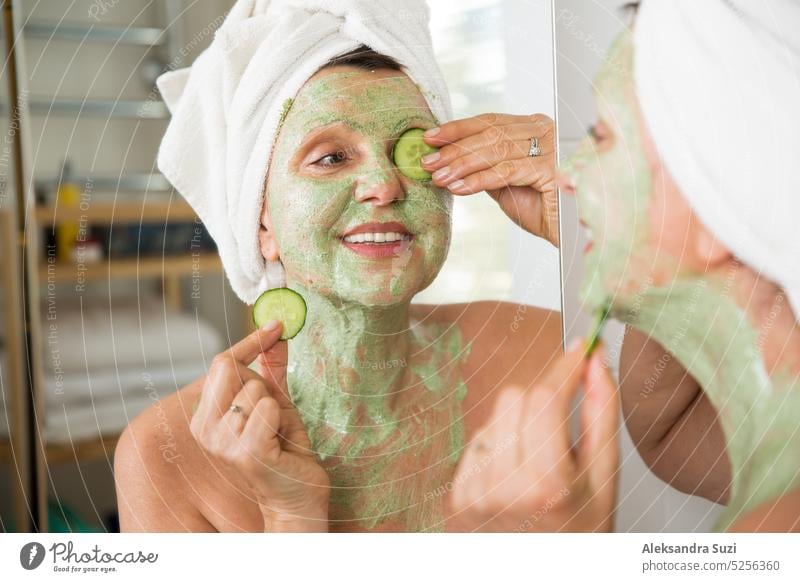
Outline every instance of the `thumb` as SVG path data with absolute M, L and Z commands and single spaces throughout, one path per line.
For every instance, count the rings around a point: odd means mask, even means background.
M 618 433 L 619 429 L 619 394 L 616 384 L 604 364 L 605 349 L 601 344 L 591 356 L 584 379 L 584 397 L 581 407 L 581 420 L 582 432 L 578 452 L 579 471 L 588 477 L 592 490 L 599 494 L 606 492 L 613 498 L 615 494 L 619 463 Z
M 265 380 L 271 395 L 279 404 L 281 408 L 293 408 L 293 404 L 289 395 L 286 377 L 288 362 L 288 348 L 287 341 L 283 340 L 277 342 L 269 349 L 261 353 L 258 358 L 261 375 Z

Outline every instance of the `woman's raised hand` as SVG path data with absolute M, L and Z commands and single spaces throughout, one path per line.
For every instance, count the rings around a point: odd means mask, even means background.
M 558 246 L 559 240 L 557 191 L 555 181 L 554 121 L 545 115 L 516 115 L 490 113 L 449 122 L 425 133 L 425 142 L 441 149 L 421 159 L 423 168 L 433 173 L 434 185 L 447 188 L 455 195 L 466 195 L 486 191 L 496 200 L 503 211 L 522 228 Z M 531 138 L 538 138 L 541 156 L 530 156 Z
M 286 379 L 287 343 L 279 340 L 282 325 L 278 322 L 271 322 L 214 358 L 203 387 L 200 402 L 190 424 L 191 433 L 203 449 L 216 460 L 246 481 L 261 508 L 266 531 L 328 531 L 329 479 L 327 473 L 317 462 L 304 426 L 288 395 Z M 248 367 L 258 357 L 263 374 L 258 374 Z
M 613 529 L 619 461 L 617 434 L 619 401 L 616 386 L 602 362 L 602 348 L 598 348 L 589 360 L 585 359 L 583 345 L 571 350 L 551 367 L 543 379 L 528 389 L 506 388 L 498 395 L 492 416 L 469 444 L 456 470 L 449 497 L 450 510 L 456 523 L 463 529 L 473 531 L 539 532 L 577 531 L 609 531 Z M 584 394 L 580 412 L 581 432 L 578 443 L 573 445 L 569 421 L 573 397 L 582 382 Z

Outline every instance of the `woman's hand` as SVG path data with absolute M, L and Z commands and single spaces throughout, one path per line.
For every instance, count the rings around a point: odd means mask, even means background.
M 529 389 L 507 388 L 498 395 L 492 416 L 467 447 L 456 471 L 449 500 L 452 514 L 460 527 L 470 531 L 555 532 L 560 531 L 611 531 L 613 527 L 619 460 L 617 437 L 619 404 L 616 386 L 602 362 L 603 354 L 599 346 L 588 361 L 584 358 L 584 346 L 579 344 L 554 364 L 543 379 Z M 572 400 L 581 381 L 584 393 L 580 414 L 581 434 L 578 443 L 573 446 L 569 421 Z
M 327 473 L 317 462 L 303 424 L 288 395 L 286 380 L 287 352 L 286 342 L 279 341 L 282 325 L 278 322 L 271 322 L 215 357 L 203 387 L 201 399 L 190 425 L 191 434 L 208 454 L 236 475 L 241 476 L 250 487 L 262 511 L 266 531 L 327 531 L 328 521 L 329 481 Z M 262 376 L 247 367 L 260 356 Z
M 540 114 L 526 116 L 490 113 L 442 124 L 433 136 L 430 129 L 424 139 L 431 146 L 440 147 L 439 151 L 423 158 L 422 167 L 433 173 L 434 185 L 447 188 L 455 195 L 466 195 L 486 191 L 497 201 L 501 208 L 513 221 L 532 234 L 544 238 L 557 247 L 559 243 L 558 202 L 555 181 L 555 135 L 553 119 Z M 534 157 L 529 155 L 532 137 L 538 138 L 542 155 Z

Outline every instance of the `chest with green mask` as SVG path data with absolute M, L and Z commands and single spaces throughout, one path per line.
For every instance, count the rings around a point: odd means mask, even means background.
M 442 492 L 452 476 L 465 442 L 461 405 L 467 389 L 459 367 L 470 352 L 457 327 L 419 323 L 401 337 L 381 337 L 361 309 L 343 309 L 313 294 L 309 295 L 309 323 L 290 343 L 288 375 L 289 391 L 308 432 L 313 447 L 331 478 L 331 526 L 370 530 L 390 521 L 405 531 L 434 531 L 442 527 Z

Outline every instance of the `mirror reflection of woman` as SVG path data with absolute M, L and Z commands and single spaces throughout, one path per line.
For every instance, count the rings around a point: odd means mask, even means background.
M 628 325 L 620 361 L 621 395 L 627 426 L 641 456 L 655 474 L 682 491 L 726 505 L 716 528 L 738 531 L 796 531 L 800 526 L 800 465 L 798 419 L 800 406 L 800 279 L 797 275 L 798 242 L 794 223 L 800 207 L 796 193 L 800 180 L 796 158 L 800 145 L 798 134 L 798 67 L 800 52 L 792 36 L 800 24 L 800 7 L 796 2 L 777 0 L 769 3 L 728 1 L 643 0 L 631 30 L 623 30 L 609 50 L 593 85 L 599 119 L 583 143 L 562 167 L 561 193 L 577 196 L 580 214 L 595 243 L 587 255 L 584 299 L 589 305 L 611 304 L 611 314 Z M 738 143 L 754 144 L 749 154 L 742 156 Z M 746 111 L 746 118 L 736 122 L 737 113 Z
M 395 59 L 362 46 L 330 60 L 311 74 L 286 106 L 274 135 L 260 205 L 257 247 L 263 262 L 282 267 L 287 285 L 301 293 L 308 304 L 308 321 L 291 343 L 280 341 L 281 324 L 267 325 L 215 357 L 207 374 L 136 418 L 121 437 L 114 459 L 123 531 L 446 531 L 513 528 L 507 508 L 474 489 L 476 470 L 486 485 L 515 473 L 513 521 L 518 522 L 566 486 L 582 493 L 559 497 L 552 525 L 545 521 L 536 528 L 608 529 L 615 490 L 613 475 L 603 474 L 604 466 L 614 468 L 615 451 L 603 446 L 616 422 L 615 394 L 601 363 L 602 351 L 585 364 L 581 345 L 561 360 L 561 329 L 559 313 L 497 301 L 439 305 L 410 304 L 413 297 L 435 280 L 446 256 L 451 232 L 452 196 L 488 192 L 513 222 L 557 245 L 553 123 L 546 116 L 490 114 L 442 123 L 434 115 L 430 97 Z M 394 164 L 391 151 L 401 134 L 412 127 L 427 131 L 425 142 L 441 149 L 421 164 L 433 174 L 431 182 L 407 178 Z M 568 402 L 582 380 L 598 394 L 585 409 L 596 437 L 573 462 L 567 424 Z M 180 455 L 171 463 L 160 456 L 158 415 L 165 415 Z M 178 186 L 191 178 L 169 168 L 164 172 Z M 517 460 L 530 449 L 538 452 L 521 471 Z M 178 159 L 185 160 L 198 139 L 191 135 Z M 248 2 L 240 2 L 235 17 L 247 16 Z M 224 263 L 230 252 L 224 243 L 220 249 Z M 182 96 L 176 114 L 187 114 Z M 563 515 L 575 518 L 566 527 Z M 592 466 L 591 485 L 585 469 Z

